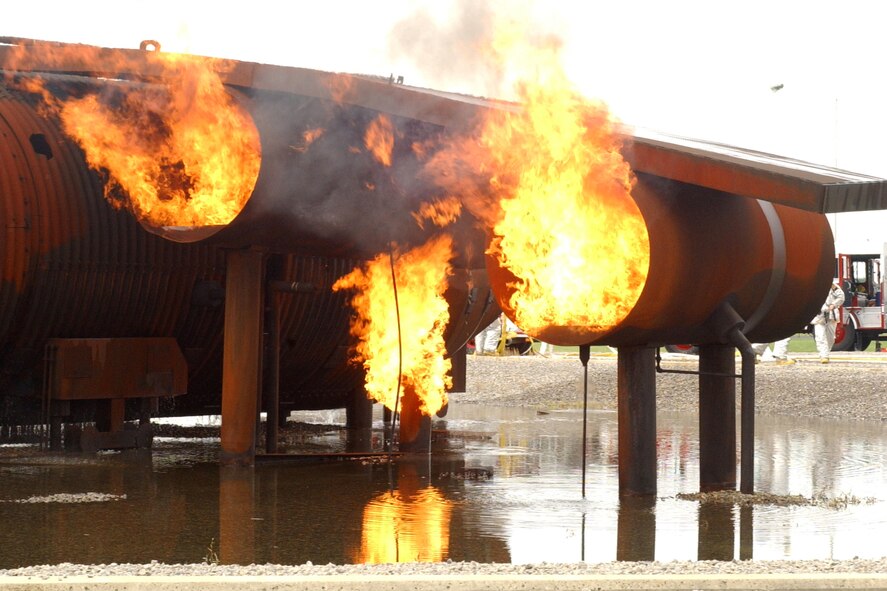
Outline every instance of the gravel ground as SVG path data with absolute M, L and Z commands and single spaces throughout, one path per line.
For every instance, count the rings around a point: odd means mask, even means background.
M 465 575 L 665 575 L 802 574 L 865 573 L 879 575 L 887 573 L 887 557 L 875 560 L 763 561 L 707 561 L 579 563 L 520 565 L 465 562 L 387 564 L 383 565 L 253 565 L 243 566 L 207 564 L 169 565 L 160 563 L 91 565 L 58 564 L 0 571 L 0 576 L 60 577 L 78 575 L 98 578 L 112 576 L 255 576 L 422 575 L 460 576 Z M 821 365 L 813 358 L 798 357 L 796 364 L 784 366 L 764 362 L 756 366 L 757 413 L 874 421 L 883 421 L 887 416 L 887 395 L 883 394 L 887 369 L 887 354 L 882 363 L 878 354 L 835 354 L 831 364 Z M 560 408 L 582 406 L 583 370 L 578 358 L 567 356 L 552 358 L 530 357 L 469 357 L 467 392 L 453 394 L 454 402 L 496 405 L 519 405 L 540 408 Z M 589 407 L 599 409 L 616 409 L 616 356 L 611 354 L 594 354 L 588 364 Z M 657 375 L 657 409 L 664 411 L 696 411 L 698 393 L 696 376 L 676 374 Z M 695 356 L 664 356 L 662 367 L 686 370 L 695 368 Z
M 785 366 L 763 361 L 755 366 L 756 411 L 762 414 L 862 420 L 887 420 L 887 395 L 883 395 L 887 373 L 887 354 L 869 353 L 834 353 L 830 364 L 820 364 L 814 355 L 797 355 L 795 364 Z M 500 405 L 521 405 L 542 408 L 581 407 L 584 371 L 576 355 L 548 358 L 536 356 L 488 356 L 468 357 L 467 392 L 452 394 L 454 402 Z M 694 375 L 662 373 L 656 378 L 656 404 L 659 411 L 696 412 L 698 403 L 698 377 Z M 588 364 L 588 403 L 590 409 L 616 409 L 616 354 L 592 354 Z M 696 370 L 696 356 L 664 354 L 661 365 L 663 369 Z M 804 393 L 797 396 L 786 396 L 786 393 Z M 737 381 L 737 405 L 740 389 Z M 737 372 L 742 368 L 737 358 Z

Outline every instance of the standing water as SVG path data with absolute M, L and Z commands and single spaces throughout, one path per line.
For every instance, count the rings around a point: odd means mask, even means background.
M 655 498 L 618 500 L 616 413 L 600 411 L 588 416 L 586 499 L 581 492 L 582 412 L 573 410 L 542 412 L 526 409 L 452 404 L 446 418 L 435 421 L 434 453 L 357 461 L 319 461 L 258 464 L 253 470 L 218 467 L 219 439 L 155 438 L 153 451 L 109 452 L 90 455 L 50 454 L 33 447 L 0 446 L 0 568 L 62 563 L 189 563 L 209 561 L 225 563 L 336 564 L 404 561 L 462 561 L 518 563 L 636 560 L 830 559 L 873 558 L 887 555 L 887 540 L 868 535 L 887 526 L 887 427 L 876 423 L 757 417 L 756 490 L 777 495 L 799 495 L 820 501 L 810 504 L 718 504 L 685 497 L 698 491 L 698 434 L 696 414 L 658 415 L 658 493 Z M 313 428 L 299 446 L 298 452 L 327 452 L 344 450 L 343 412 L 293 413 L 297 421 L 331 424 L 328 428 Z

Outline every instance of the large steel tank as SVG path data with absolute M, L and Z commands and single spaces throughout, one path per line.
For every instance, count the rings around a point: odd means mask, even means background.
M 730 304 L 744 321 L 744 335 L 753 342 L 770 342 L 800 332 L 820 308 L 820 294 L 826 294 L 834 269 L 834 241 L 828 221 L 823 214 L 640 173 L 631 194 L 644 220 L 649 237 L 649 272 L 642 292 L 632 310 L 615 325 L 594 329 L 584 326 L 548 326 L 537 337 L 550 342 L 575 345 L 592 344 L 657 346 L 680 343 L 719 343 L 723 338 L 709 321 L 722 302 Z M 507 314 L 513 314 L 510 303 L 514 276 L 493 257 L 486 258 L 496 300 Z
M 44 348 L 49 339 L 174 336 L 188 361 L 188 394 L 161 405 L 161 414 L 202 414 L 219 412 L 226 247 L 240 247 L 256 238 L 246 238 L 244 243 L 174 240 L 147 231 L 129 212 L 112 207 L 104 197 L 102 180 L 87 164 L 79 147 L 63 133 L 57 120 L 40 113 L 37 97 L 0 85 L 0 194 L 3 203 L 0 237 L 4 255 L 0 287 L 0 395 L 3 399 L 3 421 L 14 422 L 39 410 L 43 379 Z M 330 285 L 361 262 L 371 248 L 355 248 L 347 229 L 367 211 L 342 211 L 348 225 L 334 219 L 320 233 L 315 219 L 271 215 L 258 222 L 249 210 L 246 226 L 262 234 L 281 237 L 271 242 L 282 259 L 274 279 L 313 286 L 308 293 L 279 294 L 281 335 L 280 400 L 282 408 L 338 408 L 362 389 L 363 371 L 348 360 L 350 310 L 344 293 L 333 293 Z M 277 109 L 281 104 L 270 101 L 257 110 L 257 120 L 264 130 L 267 160 L 255 194 L 299 200 L 303 216 L 325 200 L 324 184 L 316 179 L 317 163 L 305 162 L 296 166 L 274 150 L 287 140 L 285 130 L 310 124 L 295 115 L 313 112 L 310 99 L 294 99 L 286 118 Z M 489 307 L 486 276 L 481 263 L 469 265 L 465 256 L 457 266 L 447 296 L 453 320 L 447 334 L 448 349 L 455 353 L 495 311 Z M 77 76 L 40 75 L 59 91 L 69 84 L 96 84 Z M 366 228 L 385 228 L 381 219 L 364 219 Z M 311 192 L 300 191 L 299 177 L 311 179 Z M 483 245 L 469 245 L 464 251 L 480 253 Z M 288 171 L 289 177 L 278 178 L 270 171 Z M 379 230 L 382 241 L 390 239 L 390 232 Z

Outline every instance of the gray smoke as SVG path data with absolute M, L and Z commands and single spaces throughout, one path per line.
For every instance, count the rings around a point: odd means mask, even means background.
M 499 95 L 504 73 L 499 57 L 493 53 L 492 48 L 497 2 L 479 2 L 471 0 L 457 0 L 454 4 L 452 21 L 442 24 L 436 21 L 428 11 L 421 10 L 396 23 L 389 34 L 389 53 L 392 59 L 409 61 L 416 65 L 433 85 L 441 89 L 449 89 L 465 87 L 483 89 L 486 96 Z

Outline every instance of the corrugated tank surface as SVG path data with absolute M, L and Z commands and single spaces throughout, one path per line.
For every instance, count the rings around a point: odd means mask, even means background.
M 176 245 L 146 233 L 128 213 L 113 209 L 104 198 L 100 178 L 88 168 L 78 147 L 65 137 L 53 121 L 43 117 L 25 100 L 5 90 L 0 92 L 0 192 L 3 218 L 0 230 L 4 250 L 0 310 L 0 390 L 24 395 L 39 388 L 38 374 L 47 338 L 93 338 L 175 336 L 190 362 L 192 391 L 201 395 L 218 379 L 208 367 L 221 341 L 221 307 L 192 302 L 194 288 L 205 282 L 224 280 L 224 254 L 210 248 Z
M 128 212 L 116 209 L 104 198 L 102 178 L 88 167 L 78 146 L 63 134 L 55 118 L 41 116 L 32 97 L 0 87 L 0 197 L 2 201 L 0 235 L 3 252 L 0 305 L 0 421 L 39 409 L 45 343 L 52 338 L 175 337 L 189 364 L 188 395 L 164 401 L 160 414 L 201 414 L 217 412 L 220 408 L 225 270 L 225 253 L 221 247 L 170 242 L 145 230 Z M 359 259 L 278 254 L 268 278 L 314 285 L 309 293 L 280 293 L 281 363 L 280 389 L 283 408 L 339 408 L 363 388 L 363 370 L 348 360 L 350 310 L 345 292 L 332 293 L 332 283 L 361 264 Z M 492 314 L 485 270 L 456 270 L 448 293 L 453 321 L 447 335 L 448 350 L 457 351 Z

